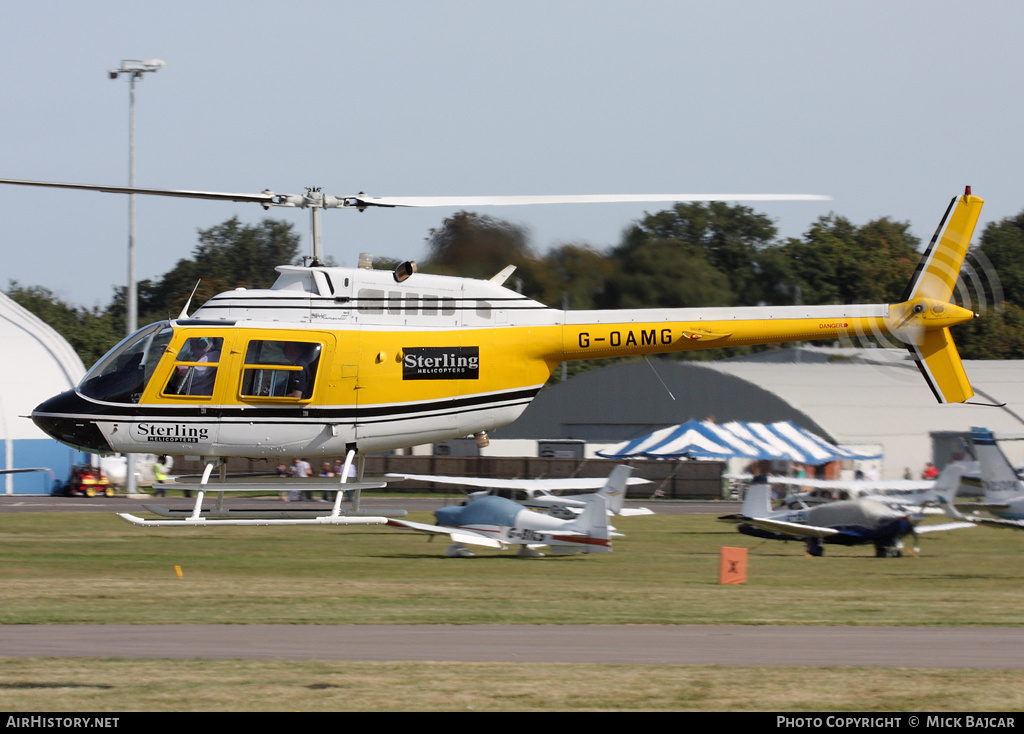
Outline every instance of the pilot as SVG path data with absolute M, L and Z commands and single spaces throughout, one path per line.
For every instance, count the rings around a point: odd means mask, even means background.
M 181 365 L 177 368 L 176 372 L 180 379 L 184 379 L 182 394 L 205 396 L 211 396 L 217 372 L 216 364 L 219 360 L 221 338 L 216 338 L 201 337 L 189 340 L 189 346 L 193 356 L 186 361 L 209 363 L 215 363 L 210 367 Z
M 301 366 L 301 370 L 289 371 L 285 396 L 294 398 L 302 398 L 307 389 L 309 382 L 309 367 L 302 358 L 304 350 L 302 344 L 294 342 L 286 342 L 283 347 L 283 354 L 290 364 Z

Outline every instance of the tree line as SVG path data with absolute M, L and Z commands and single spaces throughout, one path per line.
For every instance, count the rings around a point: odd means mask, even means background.
M 427 261 L 418 264 L 422 272 L 490 278 L 510 263 L 518 267 L 508 285 L 549 306 L 570 309 L 877 303 L 898 302 L 920 258 L 921 241 L 909 233 L 909 224 L 883 218 L 859 226 L 834 213 L 817 219 L 800 238 L 779 239 L 771 218 L 741 204 L 717 203 L 680 203 L 631 223 L 616 246 L 603 250 L 586 243 L 565 243 L 540 254 L 532 247 L 527 229 L 504 220 L 467 211 L 456 212 L 427 234 Z M 275 265 L 299 262 L 300 239 L 290 223 L 268 218 L 250 226 L 233 219 L 200 232 L 191 258 L 181 260 L 161 278 L 138 283 L 140 325 L 176 316 L 198 282 L 192 309 L 213 295 L 237 287 L 266 288 L 276 279 Z M 968 258 L 985 292 L 966 289 L 957 294 L 960 304 L 984 312 L 985 317 L 955 328 L 957 344 L 964 359 L 1024 359 L 1024 212 L 985 227 Z M 106 308 L 85 309 L 62 301 L 46 288 L 10 282 L 6 294 L 55 328 L 89 366 L 124 336 L 124 288 L 117 288 Z M 397 259 L 377 256 L 376 267 L 394 267 Z M 689 355 L 697 359 L 722 356 L 723 349 Z M 573 371 L 588 368 L 586 364 L 573 363 Z

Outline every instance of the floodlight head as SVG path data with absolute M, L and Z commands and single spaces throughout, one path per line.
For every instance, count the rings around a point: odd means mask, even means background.
M 130 74 L 134 78 L 140 78 L 144 72 L 154 72 L 166 66 L 165 61 L 158 59 L 151 59 L 146 61 L 134 60 L 123 60 L 120 68 L 115 70 L 110 71 L 111 78 L 116 78 L 120 73 Z

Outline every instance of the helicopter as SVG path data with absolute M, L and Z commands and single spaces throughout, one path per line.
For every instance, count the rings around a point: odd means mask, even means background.
M 271 289 L 237 289 L 214 296 L 190 315 L 188 302 L 178 318 L 146 325 L 117 344 L 88 371 L 77 387 L 40 403 L 30 417 L 45 433 L 70 446 L 93 453 L 188 453 L 222 465 L 228 457 L 268 458 L 345 456 L 359 461 L 359 480 L 366 454 L 472 435 L 484 446 L 487 432 L 517 419 L 561 362 L 864 335 L 893 335 L 905 342 L 939 403 L 964 402 L 974 395 L 949 330 L 978 315 L 950 302 L 984 200 L 970 192 L 952 199 L 901 301 L 895 304 L 567 311 L 549 307 L 504 286 L 513 266 L 486 280 L 419 273 L 411 260 L 392 271 L 375 269 L 368 255 L 355 268 L 324 265 L 319 214 L 327 209 L 596 203 L 823 199 L 813 195 L 731 195 L 685 194 L 477 197 L 419 197 L 331 196 L 314 187 L 299 195 L 273 193 L 242 194 L 0 179 L 5 184 L 224 200 L 311 210 L 312 255 L 306 265 L 281 265 Z

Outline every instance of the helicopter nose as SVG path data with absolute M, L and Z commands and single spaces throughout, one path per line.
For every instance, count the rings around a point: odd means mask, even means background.
M 31 416 L 34 423 L 48 435 L 71 447 L 93 453 L 112 453 L 112 449 L 91 416 L 95 411 L 95 406 L 83 398 L 72 389 L 45 401 L 34 409 Z

